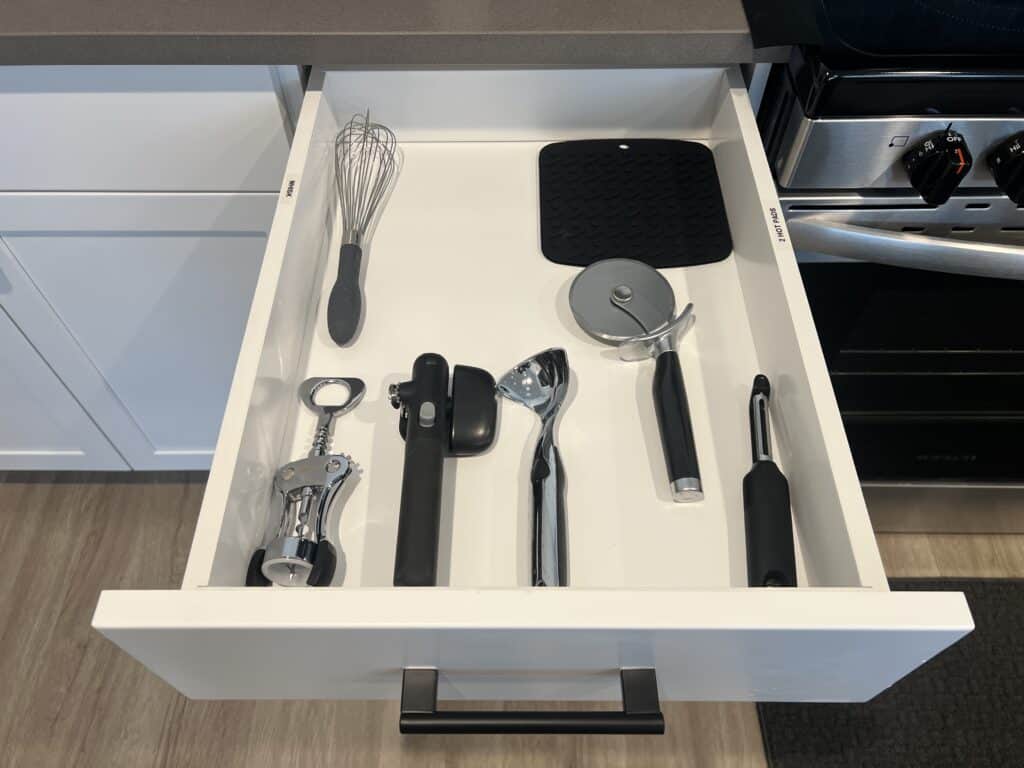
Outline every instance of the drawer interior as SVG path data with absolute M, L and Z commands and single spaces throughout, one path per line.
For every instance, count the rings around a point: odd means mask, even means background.
M 962 594 L 889 592 L 747 95 L 736 68 L 676 70 L 461 72 L 331 72 L 315 74 L 304 100 L 181 590 L 105 591 L 93 625 L 187 696 L 203 698 L 395 698 L 405 666 L 438 668 L 443 699 L 612 699 L 619 696 L 619 668 L 656 667 L 660 695 L 667 700 L 864 701 L 972 629 Z M 703 142 L 713 149 L 735 251 L 720 264 L 664 271 L 680 302 L 693 301 L 698 323 L 680 346 L 706 500 L 685 506 L 669 501 L 650 392 L 653 363 L 626 363 L 576 329 L 565 296 L 576 270 L 544 261 L 539 248 L 537 151 L 548 141 L 599 137 L 677 137 Z M 527 588 L 528 466 L 538 419 L 519 405 L 502 402 L 498 439 L 490 452 L 448 466 L 438 589 L 390 587 L 404 452 L 386 386 L 407 377 L 417 354 L 429 351 L 500 374 L 525 357 L 553 344 L 566 348 L 575 379 L 557 431 L 568 478 L 569 588 Z M 246 566 L 274 509 L 270 482 L 279 465 L 306 454 L 314 422 L 295 396 L 299 383 L 309 375 L 361 376 L 369 389 L 363 404 L 336 422 L 333 446 L 362 465 L 362 476 L 333 512 L 330 534 L 343 553 L 333 586 L 314 589 L 244 588 Z M 401 174 L 364 258 L 366 320 L 354 346 L 339 349 L 326 339 L 324 311 L 339 246 L 331 154 L 338 125 L 365 109 L 397 133 L 405 156 Z M 759 371 L 771 377 L 775 455 L 790 480 L 799 559 L 799 589 L 747 589 L 741 483 L 750 461 L 747 405 L 752 376 Z
M 801 586 L 887 589 L 790 247 L 772 221 L 774 194 L 742 86 L 731 69 L 653 71 L 419 72 L 327 72 L 307 97 L 183 586 L 242 586 L 249 556 L 261 543 L 268 518 L 279 513 L 269 488 L 275 468 L 308 452 L 315 419 L 296 399 L 297 384 L 308 376 L 355 376 L 365 380 L 368 394 L 356 410 L 336 421 L 332 446 L 359 463 L 362 475 L 331 511 L 331 539 L 341 546 L 335 588 L 391 587 L 404 447 L 387 386 L 407 378 L 416 355 L 428 351 L 500 374 L 535 351 L 554 346 L 565 347 L 574 376 L 557 432 L 566 470 L 570 589 L 745 589 L 746 580 L 742 479 L 751 466 L 747 406 L 752 376 L 763 371 L 772 381 L 774 455 L 791 483 Z M 674 504 L 668 491 L 651 396 L 653 362 L 626 363 L 578 329 L 568 307 L 568 288 L 579 269 L 550 263 L 540 253 L 537 154 L 548 141 L 605 137 L 690 139 L 713 150 L 734 244 L 733 254 L 721 263 L 662 271 L 673 286 L 679 307 L 692 300 L 698 322 L 679 347 L 706 494 L 699 504 Z M 439 563 L 439 585 L 466 588 L 526 588 L 529 582 L 529 466 L 539 421 L 523 407 L 502 400 L 498 436 L 492 449 L 478 457 L 448 461 Z M 354 345 L 339 349 L 327 336 L 325 314 L 340 244 L 332 158 L 334 133 L 353 113 L 364 110 L 396 131 L 402 151 L 402 170 L 364 255 L 366 318 Z

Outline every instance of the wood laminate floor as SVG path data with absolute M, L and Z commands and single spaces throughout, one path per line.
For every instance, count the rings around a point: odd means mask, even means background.
M 0 586 L 0 766 L 208 766 L 250 768 L 254 765 L 353 766 L 722 766 L 765 766 L 755 708 L 747 703 L 666 703 L 667 736 L 661 737 L 401 737 L 397 731 L 397 704 L 373 702 L 189 702 L 91 629 L 90 622 L 99 592 L 107 587 L 168 588 L 177 586 L 184 568 L 205 481 L 202 474 L 121 475 L 0 474 L 0 547 L 7 576 Z M 894 576 L 1024 576 L 1024 535 L 885 534 L 878 537 L 888 572 Z

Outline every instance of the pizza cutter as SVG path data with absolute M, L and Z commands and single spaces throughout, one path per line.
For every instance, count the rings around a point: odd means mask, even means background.
M 608 259 L 596 262 L 582 271 L 573 281 L 569 294 L 570 307 L 579 326 L 590 336 L 601 342 L 618 347 L 622 360 L 638 361 L 653 357 L 656 361 L 653 385 L 653 398 L 672 495 L 675 502 L 701 501 L 703 494 L 690 415 L 676 344 L 695 322 L 692 303 L 687 305 L 679 315 L 675 315 L 675 297 L 670 284 L 657 270 L 639 261 L 628 259 Z

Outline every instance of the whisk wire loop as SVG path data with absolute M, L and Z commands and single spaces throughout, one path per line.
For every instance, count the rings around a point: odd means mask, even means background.
M 372 122 L 368 111 L 352 117 L 335 138 L 335 174 L 342 219 L 343 242 L 360 245 L 371 227 L 375 214 L 388 191 L 397 171 L 397 141 L 394 133 L 384 125 Z

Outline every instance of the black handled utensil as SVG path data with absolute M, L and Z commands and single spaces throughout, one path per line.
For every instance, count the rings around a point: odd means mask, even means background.
M 495 380 L 486 370 L 456 364 L 451 376 L 451 395 L 449 395 L 449 367 L 444 357 L 434 353 L 424 353 L 415 360 L 411 380 L 390 386 L 389 392 L 392 405 L 400 410 L 399 432 L 406 442 L 393 582 L 395 586 L 436 586 L 438 548 L 445 456 L 476 456 L 489 448 L 495 436 L 497 407 Z
M 750 402 L 750 419 L 753 466 L 743 479 L 743 490 L 749 587 L 775 586 L 792 588 L 797 585 L 790 498 L 788 482 L 772 459 L 769 426 L 769 411 L 770 383 L 766 376 L 759 374 L 754 378 Z
M 684 383 L 675 343 L 692 327 L 695 320 L 691 303 L 679 315 L 675 316 L 675 298 L 670 283 L 655 269 L 638 261 L 627 259 L 607 259 L 589 266 L 574 279 L 569 292 L 570 307 L 577 322 L 584 331 L 599 341 L 618 346 L 623 360 L 636 361 L 654 357 L 656 361 L 653 389 L 653 398 L 672 495 L 676 502 L 700 501 L 703 497 L 698 460 Z
M 339 345 L 347 344 L 354 338 L 361 318 L 363 306 L 362 292 L 359 284 L 363 246 L 368 238 L 378 212 L 390 189 L 398 170 L 397 142 L 394 133 L 385 126 L 371 121 L 368 113 L 355 115 L 335 137 L 335 178 L 340 206 L 343 244 L 339 254 L 338 274 L 329 298 L 327 313 L 328 331 L 333 341 Z

